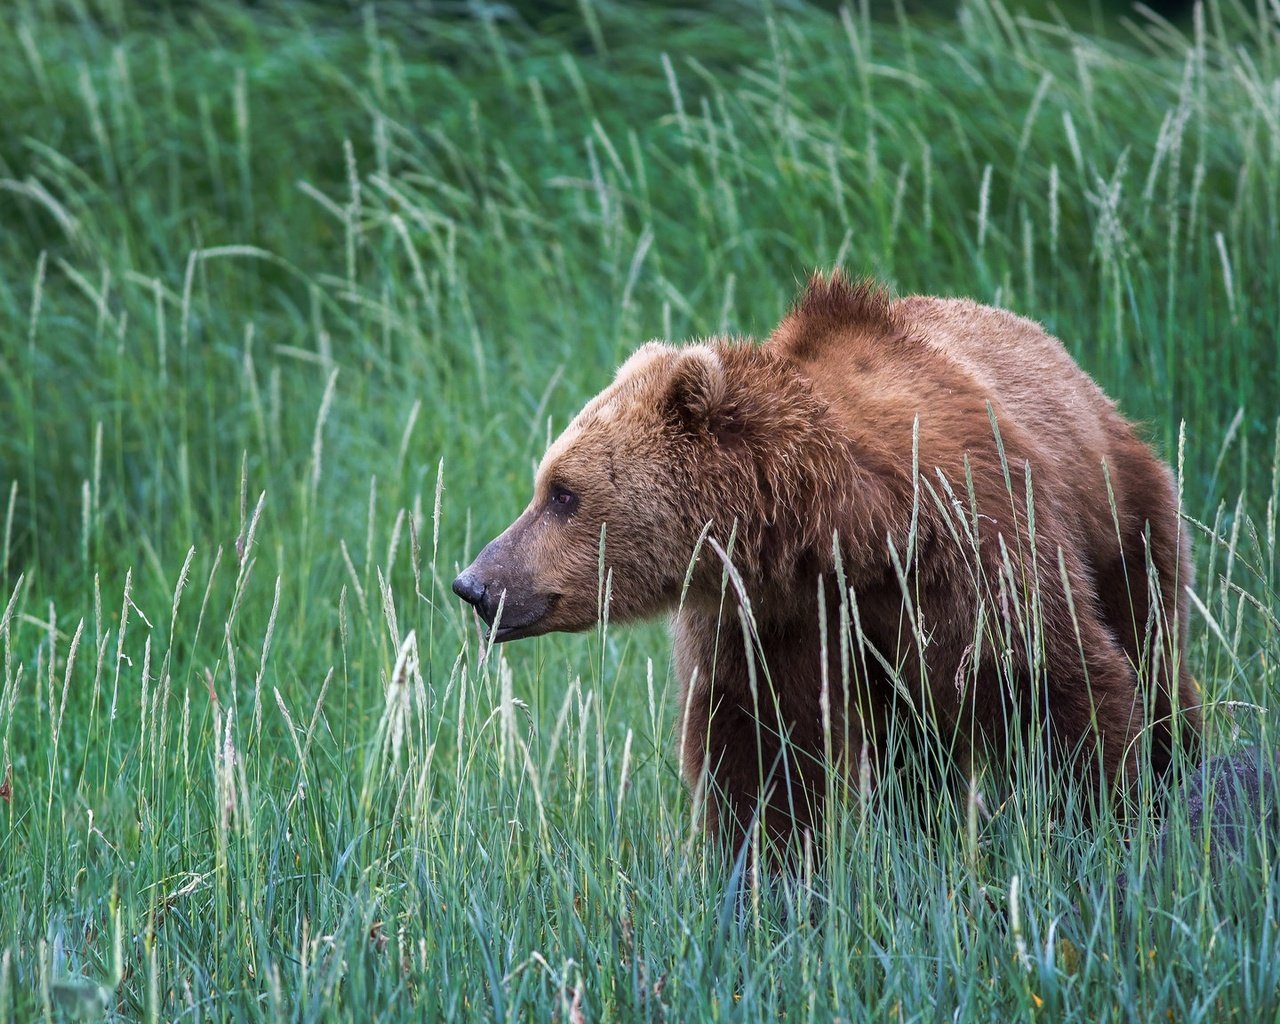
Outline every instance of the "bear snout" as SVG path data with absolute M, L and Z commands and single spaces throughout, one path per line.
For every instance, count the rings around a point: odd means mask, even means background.
M 492 640 L 498 642 L 536 635 L 553 629 L 548 617 L 559 601 L 559 594 L 533 591 L 520 573 L 512 574 L 509 566 L 494 560 L 502 550 L 491 545 L 454 580 L 452 587 L 455 594 L 472 606 L 490 631 Z M 501 607 L 501 617 L 494 628 Z
M 452 586 L 453 592 L 472 607 L 487 627 L 492 627 L 497 613 L 500 600 L 506 605 L 506 589 L 499 585 L 494 585 L 492 580 L 486 579 L 484 574 L 477 569 L 477 563 L 473 563 L 456 578 Z
M 483 581 L 479 580 L 474 573 L 471 567 L 461 573 L 453 582 L 452 587 L 454 593 L 483 614 L 483 603 L 487 588 Z

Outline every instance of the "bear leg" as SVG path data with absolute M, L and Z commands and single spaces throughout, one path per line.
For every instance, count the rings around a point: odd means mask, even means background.
M 786 855 L 806 833 L 813 835 L 819 821 L 825 782 L 821 759 L 782 734 L 774 717 L 762 709 L 759 717 L 737 697 L 710 694 L 709 689 L 697 686 L 685 701 L 686 713 L 682 727 L 683 769 L 687 785 L 704 803 L 704 824 L 708 832 L 725 840 L 733 851 L 739 850 L 757 821 L 779 854 Z
M 1137 771 L 1140 737 L 1147 722 L 1146 707 L 1137 686 L 1137 678 L 1125 652 L 1097 611 L 1091 595 L 1073 590 L 1074 617 L 1063 600 L 1059 614 L 1050 618 L 1046 609 L 1046 652 L 1050 673 L 1048 680 L 1052 732 L 1066 752 L 1075 752 L 1085 778 L 1097 779 L 1097 769 L 1115 790 L 1124 790 L 1133 780 Z
M 1188 536 L 1178 526 L 1175 489 L 1168 470 L 1143 449 L 1118 459 L 1115 473 L 1123 482 L 1125 490 L 1117 495 L 1122 545 L 1110 534 L 1107 552 L 1098 554 L 1095 567 L 1096 585 L 1102 616 L 1136 671 L 1147 701 L 1147 713 L 1151 726 L 1151 762 L 1158 776 L 1170 764 L 1176 736 L 1186 753 L 1193 754 L 1198 746 L 1200 730 L 1199 693 L 1181 650 L 1188 626 L 1188 608 L 1182 589 L 1190 582 L 1192 569 Z M 1179 721 L 1175 727 L 1173 695 L 1176 689 Z M 1159 606 L 1152 609 L 1153 593 Z

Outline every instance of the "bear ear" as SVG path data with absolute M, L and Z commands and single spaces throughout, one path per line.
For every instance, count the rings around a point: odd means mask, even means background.
M 662 361 L 675 355 L 678 350 L 669 344 L 654 340 L 643 344 L 620 366 L 615 375 L 614 382 L 619 384 L 628 378 L 639 377 L 650 371 Z
M 713 429 L 723 408 L 726 388 L 724 367 L 720 355 L 708 345 L 693 345 L 680 350 L 671 368 L 663 399 L 663 407 L 668 416 L 690 429 Z

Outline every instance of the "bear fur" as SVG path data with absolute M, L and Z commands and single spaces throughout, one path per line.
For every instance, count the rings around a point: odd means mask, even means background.
M 538 470 L 530 506 L 454 582 L 501 641 L 558 630 L 584 630 L 599 621 L 601 543 L 613 623 L 673 612 L 674 654 L 681 687 L 680 739 L 686 782 L 706 799 L 707 825 L 737 841 L 757 818 L 776 840 L 818 826 L 828 770 L 878 759 L 896 715 L 913 714 L 946 735 L 964 771 L 979 753 L 1001 764 L 1014 728 L 1042 733 L 1066 771 L 1123 786 L 1134 776 L 1141 750 L 1162 770 L 1178 743 L 1194 744 L 1199 731 L 1198 697 L 1183 654 L 1191 564 L 1172 474 L 1056 339 L 1027 319 L 970 301 L 916 296 L 892 301 L 876 286 L 836 274 L 817 276 L 764 344 L 724 338 L 682 347 L 652 342 L 640 348 L 552 444 Z

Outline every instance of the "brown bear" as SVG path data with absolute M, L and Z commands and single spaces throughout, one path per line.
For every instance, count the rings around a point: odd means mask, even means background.
M 642 346 L 552 444 L 537 473 L 533 501 L 457 578 L 453 590 L 478 610 L 496 641 L 591 627 L 599 618 L 601 544 L 613 623 L 674 611 L 675 660 L 681 687 L 683 769 L 690 787 L 707 795 L 707 826 L 737 840 L 756 818 L 780 841 L 818 824 L 827 771 L 875 757 L 896 716 L 908 713 L 947 733 L 964 768 L 980 750 L 998 762 L 1015 728 L 1043 734 L 1066 770 L 1123 785 L 1132 778 L 1142 749 L 1162 771 L 1176 743 L 1194 744 L 1199 731 L 1198 699 L 1182 649 L 1190 559 L 1172 475 L 1057 340 L 1028 319 L 969 301 L 915 296 L 891 302 L 882 288 L 819 274 L 764 344 L 722 339 L 679 347 L 655 342 Z

